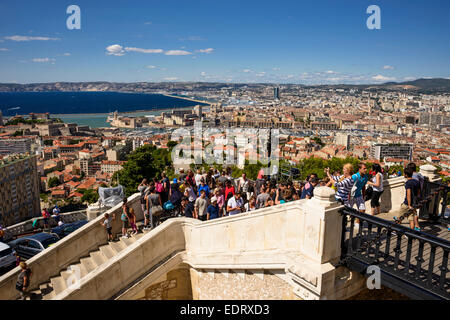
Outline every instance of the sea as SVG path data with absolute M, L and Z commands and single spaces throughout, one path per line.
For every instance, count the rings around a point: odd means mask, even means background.
M 183 108 L 191 108 L 196 105 L 207 105 L 201 103 L 179 98 L 170 97 L 160 94 L 132 93 L 112 92 L 0 92 L 0 108 L 4 117 L 8 117 L 18 115 L 27 115 L 30 113 L 44 113 L 49 112 L 52 118 L 59 118 L 65 122 L 70 123 L 76 123 L 80 125 L 88 125 L 94 128 L 111 126 L 105 121 L 110 113 L 116 111 L 121 115 L 135 116 L 158 115 L 164 110 Z

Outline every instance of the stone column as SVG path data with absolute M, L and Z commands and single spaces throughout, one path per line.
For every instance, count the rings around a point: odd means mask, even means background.
M 342 221 L 342 217 L 338 211 L 342 206 L 335 201 L 335 192 L 332 188 L 326 187 L 318 187 L 314 189 L 314 197 L 306 202 L 304 206 L 305 219 L 304 234 L 304 254 L 318 262 L 322 263 L 339 260 L 341 248 L 340 248 Z
M 314 197 L 304 203 L 302 210 L 304 217 L 301 229 L 303 239 L 301 249 L 301 255 L 296 257 L 287 263 L 286 273 L 290 278 L 291 283 L 294 288 L 294 293 L 303 299 L 326 299 L 335 295 L 336 265 L 340 258 L 341 252 L 342 217 L 338 210 L 343 207 L 335 201 L 335 193 L 333 189 L 326 187 L 319 187 L 314 190 Z
M 439 179 L 440 181 L 440 177 L 436 172 L 437 168 L 432 165 L 428 164 L 427 164 L 420 166 L 420 173 L 424 176 L 428 177 L 431 182 L 437 182 Z

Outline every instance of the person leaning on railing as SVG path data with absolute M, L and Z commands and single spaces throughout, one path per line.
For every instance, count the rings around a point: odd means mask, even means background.
M 406 191 L 406 195 L 403 203 L 401 204 L 399 216 L 398 218 L 394 216 L 395 222 L 400 224 L 403 219 L 407 217 L 410 223 L 410 228 L 417 231 L 421 230 L 418 222 L 418 218 L 416 210 L 414 207 L 417 200 L 420 188 L 420 182 L 413 178 L 413 170 L 410 168 L 406 168 L 404 171 L 404 175 L 406 179 L 405 186 Z

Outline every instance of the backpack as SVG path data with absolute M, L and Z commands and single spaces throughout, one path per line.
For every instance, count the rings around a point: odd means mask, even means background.
M 164 191 L 164 187 L 162 183 L 158 182 L 157 184 L 156 182 L 155 188 L 157 193 L 160 193 Z
M 171 201 L 168 201 L 163 204 L 163 208 L 166 210 L 171 210 L 175 208 Z

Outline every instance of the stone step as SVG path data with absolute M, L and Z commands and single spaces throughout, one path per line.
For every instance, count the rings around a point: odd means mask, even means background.
M 81 265 L 86 269 L 87 273 L 87 274 L 94 270 L 97 266 L 94 262 L 92 258 L 91 257 L 88 257 L 80 259 Z
M 118 242 L 111 242 L 109 245 L 112 250 L 117 254 L 122 251 L 122 250 L 126 248 L 126 244 L 120 241 L 116 241 Z
M 65 270 L 60 272 L 61 277 L 63 278 L 67 286 L 74 284 L 74 281 L 81 280 L 82 276 L 83 277 L 81 268 L 81 264 L 77 264 L 79 265 L 74 265 L 70 266 L 70 270 L 69 272 L 69 268 Z
M 45 291 L 53 290 L 53 287 L 52 287 L 50 282 L 46 282 L 48 283 L 44 283 L 39 286 L 39 290 L 44 293 L 45 293 Z
M 98 251 L 93 251 L 95 252 L 91 252 L 90 255 L 93 261 L 97 267 L 100 266 L 108 260 L 107 258 L 102 252 Z
M 133 237 L 135 240 L 139 240 L 142 236 L 143 237 L 144 234 L 142 233 L 138 233 L 134 235 L 132 235 L 132 239 Z
M 50 300 L 54 297 L 56 296 L 55 292 L 53 289 L 52 291 L 45 295 L 44 294 L 42 299 L 45 300 Z
M 125 238 L 121 237 L 120 240 L 122 242 L 127 246 L 128 246 L 135 242 L 137 240 L 133 238 L 132 237 L 128 238 Z
M 60 276 L 59 277 L 51 278 L 51 282 L 53 289 L 53 291 L 55 294 L 56 295 L 60 293 L 66 289 L 67 287 L 65 280 Z
M 81 278 L 82 278 L 87 275 L 88 272 L 87 271 L 83 264 L 80 263 L 82 262 L 72 265 L 75 267 L 78 267 L 81 273 Z
M 108 260 L 115 256 L 118 253 L 112 248 L 111 244 L 102 246 L 99 248 L 102 253 Z

